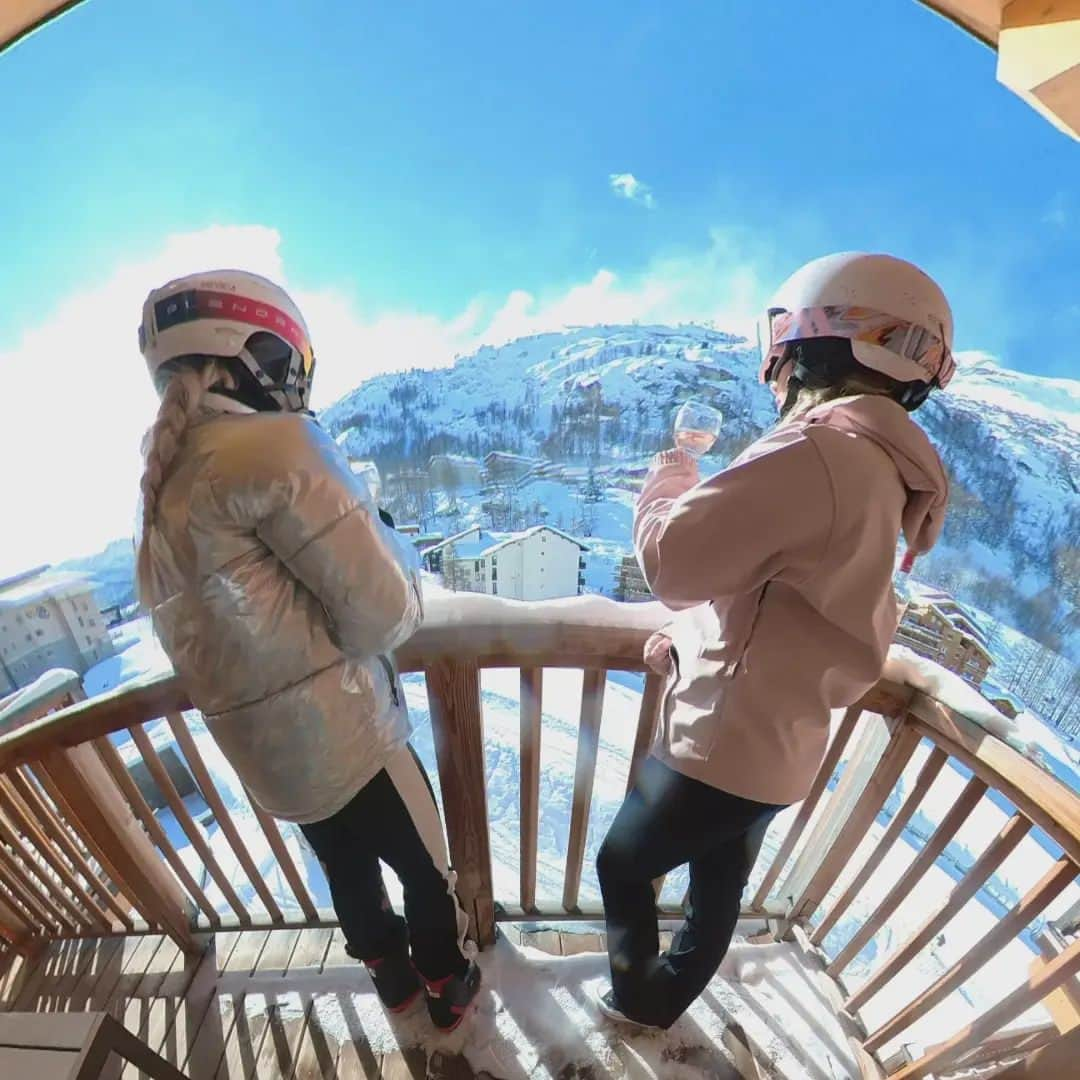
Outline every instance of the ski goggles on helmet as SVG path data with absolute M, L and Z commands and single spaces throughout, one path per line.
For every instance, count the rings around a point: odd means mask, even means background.
M 826 305 L 792 312 L 782 308 L 771 308 L 760 325 L 758 338 L 761 361 L 759 377 L 762 382 L 769 382 L 775 374 L 776 365 L 790 342 L 814 338 L 836 337 L 885 349 L 912 367 L 911 381 L 921 380 L 945 388 L 955 372 L 955 362 L 945 340 L 925 327 L 867 307 L 840 305 Z

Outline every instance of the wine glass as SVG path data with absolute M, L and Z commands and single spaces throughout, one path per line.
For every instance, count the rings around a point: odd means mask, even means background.
M 381 477 L 377 465 L 372 461 L 355 461 L 351 463 L 351 471 L 364 480 L 374 502 L 378 504 L 381 491 Z
M 720 410 L 701 402 L 691 400 L 683 404 L 676 415 L 674 426 L 674 436 L 676 445 L 696 457 L 703 455 L 713 446 L 719 433 L 723 418 Z

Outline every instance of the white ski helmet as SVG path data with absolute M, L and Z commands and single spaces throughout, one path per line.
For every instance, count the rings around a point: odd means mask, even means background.
M 761 330 L 761 382 L 771 382 L 779 373 L 777 364 L 790 342 L 829 337 L 848 339 L 856 363 L 888 376 L 900 384 L 914 384 L 912 403 L 919 404 L 931 387 L 945 388 L 956 369 L 952 355 L 953 321 L 951 310 L 942 290 L 929 276 L 908 261 L 882 254 L 847 252 L 822 257 L 807 263 L 787 279 L 776 292 Z
M 298 308 L 282 288 L 265 278 L 245 271 L 225 269 L 184 276 L 151 291 L 143 305 L 142 322 L 139 328 L 139 347 L 160 393 L 170 366 L 189 357 L 214 357 L 239 360 L 250 379 L 245 378 L 253 393 L 287 411 L 307 410 L 315 362 L 307 327 Z

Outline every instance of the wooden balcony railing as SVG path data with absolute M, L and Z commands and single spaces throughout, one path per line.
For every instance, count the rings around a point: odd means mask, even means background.
M 831 983 L 868 1062 L 896 1045 L 903 1033 L 966 981 L 1072 887 L 1080 866 L 1080 797 L 982 728 L 908 686 L 884 680 L 843 715 L 809 797 L 797 809 L 745 910 L 800 941 Z M 50 711 L 0 738 L 0 948 L 31 954 L 50 938 L 155 932 L 168 934 L 187 951 L 199 950 L 198 932 L 222 928 L 332 925 L 334 914 L 317 906 L 303 860 L 275 821 L 250 802 L 241 809 L 254 820 L 292 899 L 268 887 L 265 861 L 260 868 L 191 730 L 190 703 L 172 676 L 153 679 L 88 702 L 72 687 L 42 703 Z M 580 897 L 606 681 L 611 671 L 643 672 L 642 643 L 669 614 L 657 604 L 620 604 L 589 597 L 529 606 L 477 594 L 432 600 L 425 625 L 397 655 L 402 671 L 424 673 L 451 857 L 475 937 L 482 946 L 493 940 L 497 919 L 599 917 Z M 1041 829 L 1061 851 L 1051 867 L 971 949 L 927 987 L 867 1032 L 860 1019 L 868 1002 L 897 986 L 896 977 L 970 901 L 1032 830 Z M 544 669 L 575 668 L 584 671 L 570 822 L 561 902 L 537 899 L 537 876 Z M 480 672 L 487 667 L 520 670 L 520 785 L 519 886 L 517 896 L 495 895 L 485 774 Z M 985 1059 L 990 1047 L 1041 1048 L 1057 1034 L 1054 1028 L 1025 1029 L 1020 1042 L 1001 1031 L 1062 987 L 1071 994 L 1080 968 L 1080 941 L 1072 934 L 1021 983 L 962 1030 L 918 1055 L 888 1053 L 891 1074 L 909 1080 Z M 844 971 L 889 922 L 991 791 L 1016 809 L 941 904 L 856 987 L 848 990 Z M 951 758 L 967 770 L 966 786 L 904 872 L 837 949 L 827 956 L 819 949 L 867 889 Z M 236 862 L 231 874 L 196 821 L 160 751 L 161 736 L 173 740 Z M 663 679 L 646 672 L 626 785 L 628 789 L 653 737 Z M 920 745 L 929 753 L 877 842 L 866 852 L 866 839 Z M 143 763 L 186 843 L 174 842 L 131 773 L 133 762 Z

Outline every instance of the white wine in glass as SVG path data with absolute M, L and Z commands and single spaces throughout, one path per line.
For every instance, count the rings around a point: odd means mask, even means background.
M 715 442 L 722 424 L 722 413 L 718 409 L 698 401 L 688 401 L 681 406 L 675 418 L 674 435 L 676 445 L 695 457 L 699 457 L 709 451 Z
M 380 473 L 376 464 L 372 461 L 353 461 L 350 466 L 353 473 L 362 477 L 366 483 L 373 500 L 378 504 L 382 486 Z

